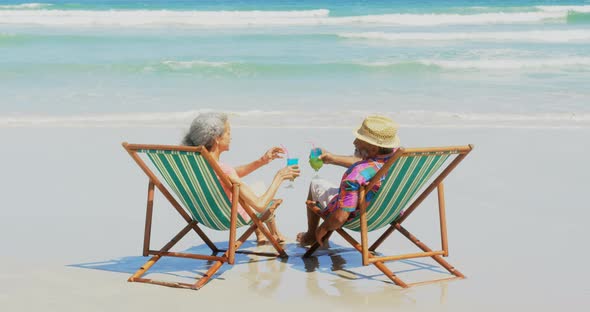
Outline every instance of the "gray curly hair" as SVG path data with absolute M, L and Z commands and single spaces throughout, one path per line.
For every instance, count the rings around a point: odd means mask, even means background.
M 229 117 L 224 113 L 214 112 L 200 113 L 192 122 L 189 130 L 182 142 L 183 145 L 192 146 L 198 146 L 202 145 L 209 151 L 213 145 L 215 139 L 221 136 L 225 130 L 225 124 Z

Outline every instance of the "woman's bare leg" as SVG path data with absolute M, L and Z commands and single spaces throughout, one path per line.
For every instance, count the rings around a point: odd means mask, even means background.
M 281 242 L 281 237 L 283 242 L 285 240 L 276 228 L 274 212 L 283 201 L 280 199 L 273 199 L 268 209 L 271 213 L 270 217 L 266 220 L 264 222 L 272 235 Z M 268 241 L 260 229 L 257 228 L 255 231 L 256 238 L 258 244 L 264 244 Z
M 285 242 L 286 239 L 285 238 L 279 231 L 276 225 L 276 218 L 274 214 L 266 221 L 266 223 L 272 235 L 277 239 L 279 243 L 281 243 Z

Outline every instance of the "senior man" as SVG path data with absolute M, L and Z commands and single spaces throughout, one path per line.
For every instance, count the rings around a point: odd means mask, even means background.
M 321 214 L 327 219 L 318 227 L 320 217 L 307 208 L 308 227 L 306 232 L 302 232 L 297 235 L 297 241 L 304 246 L 318 242 L 321 246 L 323 237 L 330 231 L 336 230 L 358 214 L 359 192 L 359 186 L 368 184 L 370 180 L 392 155 L 399 146 L 400 141 L 397 133 L 398 127 L 396 123 L 387 117 L 383 116 L 370 116 L 365 118 L 360 127 L 352 132 L 357 136 L 353 143 L 355 147 L 354 156 L 347 156 L 335 155 L 323 149 L 319 158 L 323 160 L 324 164 L 331 164 L 347 168 L 338 186 L 328 181 L 321 179 L 315 179 L 311 182 L 307 200 L 307 206 L 318 206 L 321 210 Z M 381 184 L 383 177 L 373 188 L 366 193 L 365 199 L 367 203 L 373 199 Z

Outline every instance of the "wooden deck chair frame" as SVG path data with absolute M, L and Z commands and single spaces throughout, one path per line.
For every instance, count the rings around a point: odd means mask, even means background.
M 360 228 L 361 242 L 358 242 L 342 228 L 335 230 L 362 255 L 362 264 L 366 266 L 372 264 L 382 272 L 397 285 L 403 288 L 407 288 L 412 286 L 437 282 L 445 280 L 459 279 L 466 278 L 463 274 L 442 258 L 449 256 L 448 248 L 444 190 L 443 181 L 473 149 L 473 145 L 465 146 L 438 147 L 428 148 L 399 148 L 370 181 L 368 185 L 360 188 L 359 201 Z M 430 179 L 432 182 L 418 195 L 401 216 L 397 217 L 386 230 L 373 244 L 369 245 L 368 238 L 366 210 L 368 205 L 365 201 L 365 195 L 389 170 L 396 161 L 402 157 L 416 154 L 419 153 L 449 153 L 456 154 L 453 160 L 448 163 L 437 176 Z M 440 232 L 442 249 L 434 251 L 401 225 L 435 188 L 437 189 L 440 226 Z M 406 283 L 385 266 L 384 262 L 415 258 L 430 257 L 454 276 L 450 277 L 414 283 Z M 395 255 L 391 256 L 376 256 L 373 252 L 396 230 L 422 250 L 422 252 Z M 302 257 L 310 257 L 320 245 L 316 241 Z M 322 218 L 319 207 L 308 208 Z M 328 239 L 333 231 L 327 233 L 323 240 Z
M 161 145 L 131 144 L 125 142 L 121 144 L 132 158 L 149 178 L 148 186 L 146 215 L 143 248 L 143 256 L 154 255 L 145 264 L 128 279 L 129 282 L 140 282 L 180 288 L 185 288 L 197 290 L 204 286 L 219 269 L 226 263 L 231 265 L 235 263 L 235 253 L 253 254 L 264 256 L 286 258 L 287 254 L 263 223 L 273 212 L 267 211 L 258 217 L 252 208 L 240 196 L 240 184 L 231 182 L 205 148 L 201 146 L 197 147 Z M 194 152 L 202 154 L 221 181 L 232 190 L 231 211 L 231 218 L 229 232 L 229 245 L 227 249 L 218 248 L 209 238 L 187 211 L 172 195 L 165 186 L 152 171 L 138 154 L 138 150 L 157 150 Z M 193 284 L 175 282 L 159 281 L 142 277 L 154 264 L 164 256 L 187 258 L 202 260 L 213 261 L 213 263 L 207 272 Z M 154 197 L 154 192 L 156 187 L 188 224 L 164 246 L 158 250 L 150 250 L 150 243 Z M 171 248 L 192 229 L 212 251 L 212 255 L 174 252 L 170 252 Z M 258 227 L 278 253 L 243 251 L 237 250 Z M 238 201 L 252 220 L 252 225 L 236 240 L 236 224 L 238 216 Z M 221 256 L 216 255 L 221 252 L 225 253 Z

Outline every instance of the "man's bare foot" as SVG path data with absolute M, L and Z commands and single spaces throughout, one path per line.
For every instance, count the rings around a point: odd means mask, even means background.
M 307 246 L 311 245 L 316 242 L 315 236 L 312 234 L 307 233 L 309 232 L 301 232 L 296 235 L 296 240 L 300 245 L 304 246 Z

